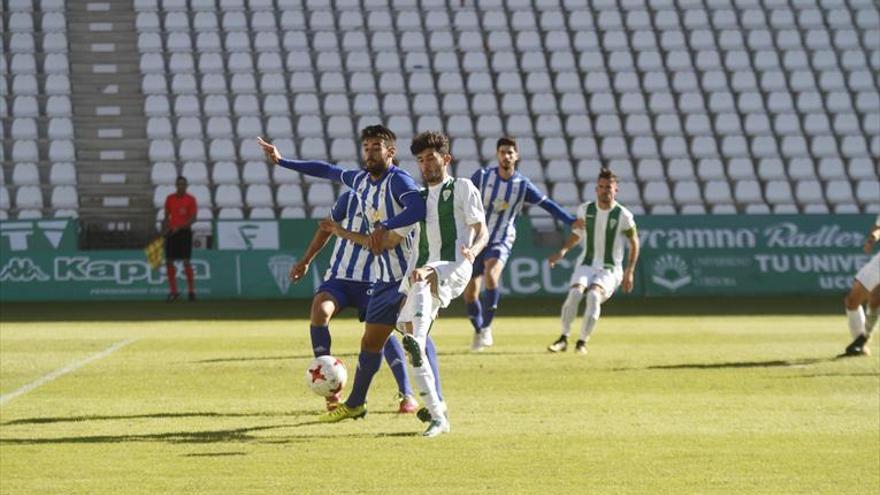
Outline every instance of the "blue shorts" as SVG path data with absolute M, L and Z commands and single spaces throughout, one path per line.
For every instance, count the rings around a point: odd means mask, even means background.
M 392 326 L 396 325 L 397 320 L 401 307 L 401 302 L 405 296 L 399 292 L 400 282 L 396 281 L 394 282 L 376 282 L 373 287 L 373 291 L 366 314 L 366 323 L 380 324 Z
M 364 321 L 372 292 L 373 283 L 367 282 L 358 282 L 332 278 L 322 283 L 316 291 L 316 293 L 324 292 L 331 295 L 335 299 L 338 304 L 338 310 L 341 311 L 348 307 L 351 307 L 357 310 L 359 321 Z
M 483 275 L 485 270 L 485 260 L 488 259 L 497 258 L 501 264 L 505 264 L 510 254 L 510 248 L 503 243 L 491 243 L 485 247 L 475 259 L 473 266 L 473 270 L 471 278 L 476 278 Z

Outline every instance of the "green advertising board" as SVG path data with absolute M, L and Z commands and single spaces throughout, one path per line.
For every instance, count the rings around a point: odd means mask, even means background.
M 632 297 L 661 297 L 681 295 L 843 294 L 851 284 L 855 272 L 872 258 L 861 251 L 865 235 L 875 218 L 869 215 L 813 215 L 805 216 L 721 215 L 717 216 L 649 216 L 637 218 L 642 249 Z M 31 232 L 5 236 L 0 256 L 0 301 L 58 300 L 161 299 L 168 290 L 164 270 L 151 271 L 141 251 L 77 251 L 71 222 L 62 229 L 47 229 L 38 222 L 13 222 L 30 225 L 2 232 Z M 252 228 L 248 222 L 235 224 L 231 231 L 247 249 L 194 250 L 193 264 L 199 298 L 309 298 L 320 284 L 332 248 L 328 245 L 312 266 L 309 278 L 293 285 L 286 275 L 307 246 L 317 226 L 313 220 L 280 221 L 274 233 L 269 227 Z M 551 269 L 545 259 L 554 249 L 534 247 L 528 227 L 523 229 L 508 261 L 501 282 L 502 293 L 513 298 L 565 294 L 577 252 L 572 253 Z M 270 232 L 268 239 L 282 247 L 268 250 L 254 232 Z M 11 248 L 24 239 L 29 243 L 26 250 Z

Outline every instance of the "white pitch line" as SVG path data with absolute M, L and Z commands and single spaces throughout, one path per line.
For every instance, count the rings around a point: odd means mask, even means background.
M 137 340 L 137 338 L 131 338 L 116 343 L 104 350 L 79 361 L 74 362 L 51 372 L 28 384 L 23 386 L 16 390 L 7 394 L 0 395 L 0 405 L 3 405 L 15 398 L 31 391 L 66 374 L 74 371 L 92 362 L 103 358 L 109 355 L 127 345 Z

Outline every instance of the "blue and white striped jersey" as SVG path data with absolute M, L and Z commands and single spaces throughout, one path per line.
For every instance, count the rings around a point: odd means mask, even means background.
M 536 188 L 529 179 L 517 171 L 507 180 L 500 177 L 498 165 L 481 169 L 474 173 L 471 180 L 480 192 L 484 205 L 487 225 L 490 235 L 489 244 L 502 244 L 511 249 L 516 238 L 515 220 L 525 203 L 540 205 L 559 219 L 569 224 L 573 221 L 573 217 L 564 212 L 542 192 Z M 569 217 L 558 216 L 558 211 Z
M 419 189 L 412 177 L 403 169 L 392 165 L 378 181 L 373 181 L 366 171 L 347 170 L 341 174 L 341 181 L 352 189 L 354 195 L 358 198 L 359 212 L 367 228 L 366 234 L 372 233 L 374 224 L 388 220 L 405 209 L 401 199 L 408 194 L 419 194 Z M 376 256 L 378 272 L 373 280 L 384 282 L 395 282 L 401 280 L 406 274 L 407 262 L 413 248 L 412 229 L 410 225 L 394 231 L 406 238 L 399 245 Z
M 378 269 L 375 257 L 369 250 L 359 245 L 337 237 L 335 243 L 329 266 L 325 274 L 324 280 L 337 279 L 362 282 L 373 282 L 377 277 Z M 358 197 L 350 190 L 346 190 L 337 200 L 331 212 L 331 218 L 345 229 L 354 232 L 365 234 L 369 231 L 367 223 L 362 215 Z

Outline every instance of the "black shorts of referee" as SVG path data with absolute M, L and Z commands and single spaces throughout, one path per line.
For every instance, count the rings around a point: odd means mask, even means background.
M 191 258 L 192 248 L 192 240 L 193 236 L 191 228 L 182 228 L 166 235 L 165 242 L 165 254 L 166 260 L 187 260 Z

